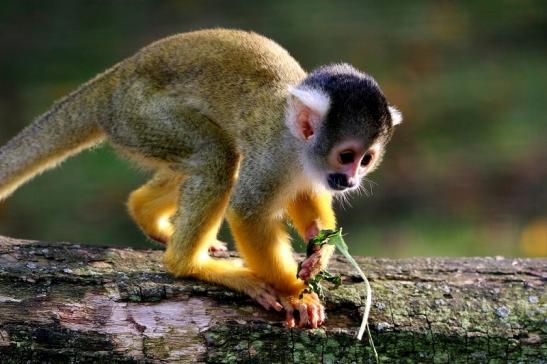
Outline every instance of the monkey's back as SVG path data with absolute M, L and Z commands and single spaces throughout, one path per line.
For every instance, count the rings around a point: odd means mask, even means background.
M 163 39 L 144 48 L 131 58 L 132 67 L 122 67 L 127 73 L 123 78 L 147 79 L 157 90 L 179 98 L 183 102 L 205 114 L 217 123 L 229 126 L 233 123 L 253 124 L 260 123 L 269 118 L 278 118 L 284 109 L 288 86 L 298 84 L 306 74 L 296 60 L 283 48 L 273 41 L 255 33 L 236 30 L 212 29 L 179 34 Z
M 275 42 L 265 37 L 255 33 L 238 30 L 218 29 L 211 29 L 178 34 L 158 41 L 142 49 L 136 56 L 136 65 L 152 77 L 157 77 L 156 81 L 173 82 L 173 77 L 182 76 L 198 76 L 207 77 L 212 83 L 240 83 L 244 80 L 251 82 L 261 83 L 284 82 L 298 82 L 305 74 L 296 60 L 283 48 Z

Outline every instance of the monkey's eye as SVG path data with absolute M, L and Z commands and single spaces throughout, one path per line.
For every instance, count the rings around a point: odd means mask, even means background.
M 366 167 L 364 166 L 368 166 L 371 162 L 373 158 L 372 154 L 370 153 L 366 153 L 361 161 L 361 166 Z
M 349 150 L 344 150 L 346 151 L 342 151 L 339 155 L 339 162 L 342 164 L 348 164 L 353 163 L 353 162 L 355 158 L 355 154 L 353 151 Z

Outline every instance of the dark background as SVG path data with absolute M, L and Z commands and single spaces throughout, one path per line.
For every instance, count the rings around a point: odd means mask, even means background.
M 543 1 L 436 1 L 426 2 L 324 1 L 64 1 L 0 1 L 0 143 L 4 143 L 38 115 L 47 110 L 54 100 L 66 94 L 86 80 L 153 41 L 174 33 L 210 27 L 227 27 L 253 30 L 279 41 L 307 70 L 326 63 L 346 61 L 375 76 L 390 101 L 402 110 L 406 120 L 396 132 L 382 166 L 371 177 L 375 182 L 372 197 L 353 197 L 350 206 L 338 206 L 340 223 L 355 254 L 390 256 L 429 255 L 547 255 L 547 3 Z M 145 181 L 145 175 L 117 157 L 109 147 L 103 147 L 81 154 L 26 185 L 0 205 L 0 234 L 24 238 L 138 246 L 151 246 L 126 215 L 124 204 L 128 193 Z

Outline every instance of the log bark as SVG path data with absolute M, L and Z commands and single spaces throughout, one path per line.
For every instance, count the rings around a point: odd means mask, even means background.
M 175 279 L 163 270 L 160 251 L 94 247 L 63 243 L 26 241 L 0 237 L 0 363 L 40 362 L 131 362 L 294 363 L 366 363 L 374 361 L 368 340 L 358 341 L 354 338 L 362 316 L 364 284 L 341 257 L 335 256 L 330 270 L 342 274 L 344 283 L 337 289 L 327 289 L 325 300 L 329 319 L 323 328 L 314 330 L 288 329 L 282 325 L 283 314 L 265 311 L 246 297 L 220 287 L 189 279 Z M 399 259 L 357 258 L 359 263 L 371 281 L 373 297 L 370 326 L 381 362 L 488 363 L 523 362 L 544 362 L 547 357 L 546 289 L 547 259 L 497 258 L 421 258 Z

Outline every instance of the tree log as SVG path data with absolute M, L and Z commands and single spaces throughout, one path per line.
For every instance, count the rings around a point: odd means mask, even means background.
M 343 274 L 343 285 L 336 289 L 327 289 L 325 298 L 328 320 L 320 330 L 288 329 L 283 326 L 283 314 L 264 310 L 245 296 L 217 286 L 190 279 L 176 279 L 166 273 L 162 265 L 160 251 L 96 247 L 62 243 L 26 241 L 0 237 L 0 363 L 40 362 L 128 362 L 297 363 L 366 363 L 375 362 L 368 341 L 354 338 L 360 323 L 364 300 L 364 284 L 340 255 L 333 258 L 330 271 Z M 547 259 L 498 258 L 419 258 L 399 259 L 357 258 L 371 282 L 373 295 L 370 328 L 381 362 L 484 363 L 543 362 L 547 357 L 546 289 Z M 231 252 L 223 258 L 236 258 Z

